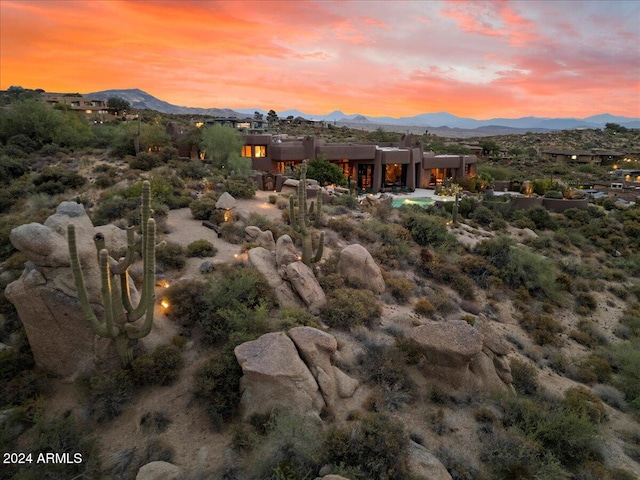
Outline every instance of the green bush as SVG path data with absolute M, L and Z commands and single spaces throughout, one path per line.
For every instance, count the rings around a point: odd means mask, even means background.
M 197 257 L 201 258 L 208 257 L 213 257 L 217 252 L 217 248 L 209 241 L 205 239 L 201 239 L 190 243 L 187 247 L 188 255 L 191 257 Z
M 622 342 L 613 346 L 607 348 L 606 353 L 615 372 L 612 383 L 617 388 L 625 394 L 625 399 L 635 410 L 640 411 L 640 339 L 635 338 L 631 340 Z
M 163 248 L 156 251 L 156 261 L 166 270 L 180 270 L 186 265 L 186 257 L 184 248 L 179 244 L 171 242 L 167 242 Z
M 590 384 L 598 382 L 606 382 L 610 380 L 612 372 L 612 367 L 608 360 L 598 353 L 592 353 L 577 363 L 575 375 L 577 380 Z
M 84 186 L 87 182 L 86 178 L 73 171 L 69 171 L 56 167 L 47 167 L 39 174 L 33 177 L 33 182 L 36 193 L 45 193 L 50 195 L 54 195 L 62 193 L 69 189 L 76 189 Z
M 324 449 L 328 462 L 335 464 L 342 464 L 348 467 L 358 467 L 367 474 L 367 478 L 371 480 L 390 480 L 407 478 L 404 461 L 408 442 L 408 438 L 401 425 L 385 415 L 372 413 L 367 415 L 359 424 L 331 430 L 328 434 Z
M 474 212 L 469 215 L 469 218 L 476 221 L 479 224 L 483 226 L 487 226 L 491 224 L 495 220 L 496 216 L 494 212 L 485 206 L 479 206 Z
M 334 291 L 329 297 L 325 306 L 321 311 L 321 319 L 331 327 L 347 329 L 359 325 L 369 325 L 382 314 L 382 310 L 376 298 L 370 291 L 350 288 L 343 289 Z
M 229 193 L 233 197 L 237 199 L 247 199 L 252 198 L 255 194 L 257 188 L 256 184 L 252 179 L 246 178 L 239 178 L 237 179 L 228 179 L 224 181 L 223 186 L 224 191 Z
M 132 370 L 133 380 L 136 385 L 169 385 L 175 382 L 179 376 L 183 363 L 180 350 L 175 345 L 160 345 L 150 354 L 140 355 L 135 358 L 131 366 Z
M 533 314 L 529 312 L 524 312 L 519 322 L 523 329 L 528 332 L 535 343 L 539 345 L 549 345 L 559 347 L 564 344 L 563 340 L 557 335 L 565 329 L 561 323 L 556 320 L 548 314 Z
M 457 242 L 454 236 L 448 232 L 444 219 L 431 215 L 412 213 L 407 215 L 403 219 L 403 225 L 410 232 L 413 239 L 418 245 L 423 246 L 439 247 L 445 245 L 455 245 Z
M 563 199 L 563 195 L 562 192 L 555 190 L 549 190 L 544 194 L 544 198 L 555 199 Z
M 111 420 L 119 415 L 126 404 L 129 402 L 133 395 L 134 385 L 129 371 L 121 369 L 114 370 L 100 370 L 93 373 L 88 379 L 90 412 L 93 418 L 98 422 L 105 422 Z
M 237 415 L 240 404 L 240 379 L 242 375 L 242 369 L 238 363 L 232 350 L 225 350 L 215 354 L 201 367 L 196 371 L 194 382 L 195 396 L 203 402 L 208 415 L 216 428 L 220 428 L 231 420 Z
M 539 384 L 537 378 L 537 369 L 525 361 L 514 358 L 513 357 L 510 362 L 511 373 L 513 378 L 513 385 L 517 393 L 531 396 L 536 394 L 539 389 Z
M 204 220 L 208 221 L 216 209 L 216 200 L 212 198 L 208 197 L 204 197 L 197 200 L 192 201 L 189 206 L 194 219 L 199 220 Z
M 397 276 L 393 276 L 384 272 L 383 273 L 386 289 L 399 304 L 406 304 L 412 297 L 416 289 L 416 285 L 412 282 L 405 278 Z
M 225 341 L 233 334 L 260 334 L 265 332 L 267 328 L 267 313 L 274 304 L 274 298 L 270 287 L 260 272 L 253 267 L 243 264 L 222 266 L 217 270 L 210 280 L 210 294 L 205 297 L 205 308 L 200 315 L 199 322 L 208 341 L 214 343 Z
M 158 154 L 145 152 L 140 152 L 134 157 L 129 160 L 129 166 L 131 169 L 135 169 L 144 171 L 148 171 L 163 165 L 165 163 L 162 158 Z
M 33 462 L 9 468 L 5 471 L 6 477 L 18 480 L 46 480 L 74 478 L 100 478 L 102 473 L 97 443 L 89 438 L 88 434 L 80 429 L 75 423 L 72 417 L 61 419 L 48 419 L 40 418 L 34 427 L 32 439 L 29 445 L 29 452 Z M 59 454 L 68 454 L 70 462 L 37 462 L 40 453 L 45 455 L 52 452 Z
M 169 302 L 169 306 L 166 310 L 166 315 L 172 320 L 182 325 L 195 325 L 200 319 L 207 306 L 206 298 L 211 294 L 211 287 L 208 282 L 197 280 L 183 280 L 172 284 L 165 291 L 163 295 Z
M 207 176 L 207 170 L 202 162 L 197 160 L 195 160 L 180 165 L 177 170 L 178 174 L 181 178 L 201 179 Z
M 563 406 L 573 414 L 578 416 L 587 418 L 592 424 L 599 424 L 605 421 L 607 418 L 606 410 L 601 400 L 593 393 L 589 390 L 581 386 L 570 388 L 565 391 L 565 396 L 562 402 Z

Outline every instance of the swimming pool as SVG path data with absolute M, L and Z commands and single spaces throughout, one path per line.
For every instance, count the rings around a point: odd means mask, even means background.
M 394 198 L 392 202 L 392 207 L 399 208 L 404 205 L 417 205 L 424 208 L 428 206 L 432 205 L 436 202 L 433 198 L 425 197 L 410 197 L 408 198 Z

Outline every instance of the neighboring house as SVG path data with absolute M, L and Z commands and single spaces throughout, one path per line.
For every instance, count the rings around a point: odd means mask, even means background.
M 253 117 L 246 117 L 242 118 L 234 117 L 215 117 L 203 120 L 199 123 L 210 125 L 217 125 L 228 126 L 235 129 L 244 130 L 262 130 L 266 124 L 266 120 Z
M 85 113 L 88 116 L 114 114 L 113 110 L 109 110 L 107 104 L 107 100 L 92 99 L 78 94 L 48 93 L 44 92 L 42 96 L 43 101 L 50 106 L 54 106 L 59 104 L 67 106 L 71 110 Z
M 600 156 L 595 154 L 591 151 L 587 150 L 576 150 L 568 149 L 549 148 L 541 150 L 542 155 L 545 159 L 559 161 L 557 162 L 587 164 L 600 164 L 602 160 Z
M 475 172 L 475 164 L 478 158 L 473 155 L 437 155 L 430 153 L 423 153 L 421 142 L 412 143 L 411 136 L 407 135 L 397 144 L 384 144 L 328 143 L 314 136 L 308 136 L 301 139 L 290 139 L 275 135 L 263 135 L 248 135 L 244 137 L 245 144 L 242 150 L 242 156 L 252 159 L 252 165 L 255 170 L 273 173 L 284 173 L 289 169 L 293 169 L 305 159 L 312 160 L 320 157 L 341 167 L 346 177 L 360 190 L 377 192 L 383 190 L 408 189 L 412 190 L 418 187 L 436 186 L 449 177 L 459 180 Z

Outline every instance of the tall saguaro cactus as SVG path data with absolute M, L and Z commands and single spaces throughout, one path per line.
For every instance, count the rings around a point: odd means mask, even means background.
M 115 339 L 116 347 L 123 365 L 129 365 L 133 359 L 133 348 L 139 339 L 149 335 L 153 324 L 155 297 L 154 289 L 155 281 L 156 223 L 151 217 L 150 198 L 150 182 L 143 181 L 141 223 L 143 268 L 144 274 L 142 291 L 138 305 L 134 307 L 131 302 L 128 270 L 133 260 L 135 243 L 133 227 L 127 229 L 127 250 L 124 258 L 118 261 L 110 257 L 102 234 L 96 234 L 93 239 L 98 253 L 101 281 L 101 295 L 104 311 L 104 321 L 99 320 L 91 309 L 76 244 L 75 225 L 69 223 L 67 229 L 68 245 L 73 275 L 83 314 L 93 332 L 102 337 Z M 133 323 L 145 316 L 141 326 Z
M 311 217 L 313 217 L 313 227 L 319 227 L 321 223 L 322 205 L 322 197 L 319 190 L 315 204 L 312 202 L 309 208 L 307 204 L 307 182 L 306 177 L 307 165 L 306 160 L 302 162 L 300 170 L 300 178 L 297 190 L 297 201 L 298 207 L 296 211 L 295 206 L 294 195 L 289 196 L 289 213 L 290 223 L 294 230 L 298 232 L 302 235 L 302 261 L 308 266 L 321 260 L 323 253 L 324 235 L 323 231 L 320 235 L 319 245 L 315 255 L 313 254 L 311 234 L 309 230 L 312 224 Z

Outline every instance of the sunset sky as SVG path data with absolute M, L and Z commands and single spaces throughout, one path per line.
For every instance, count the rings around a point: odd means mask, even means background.
M 109 89 L 139 88 L 169 103 L 187 106 L 229 108 L 297 109 L 314 116 L 338 109 L 348 114 L 396 117 L 443 111 L 474 118 L 537 116 L 584 117 L 601 113 L 640 117 L 640 1 L 536 1 L 364 1 L 248 1 L 0 0 L 0 90 L 13 85 L 55 92 L 90 92 Z

